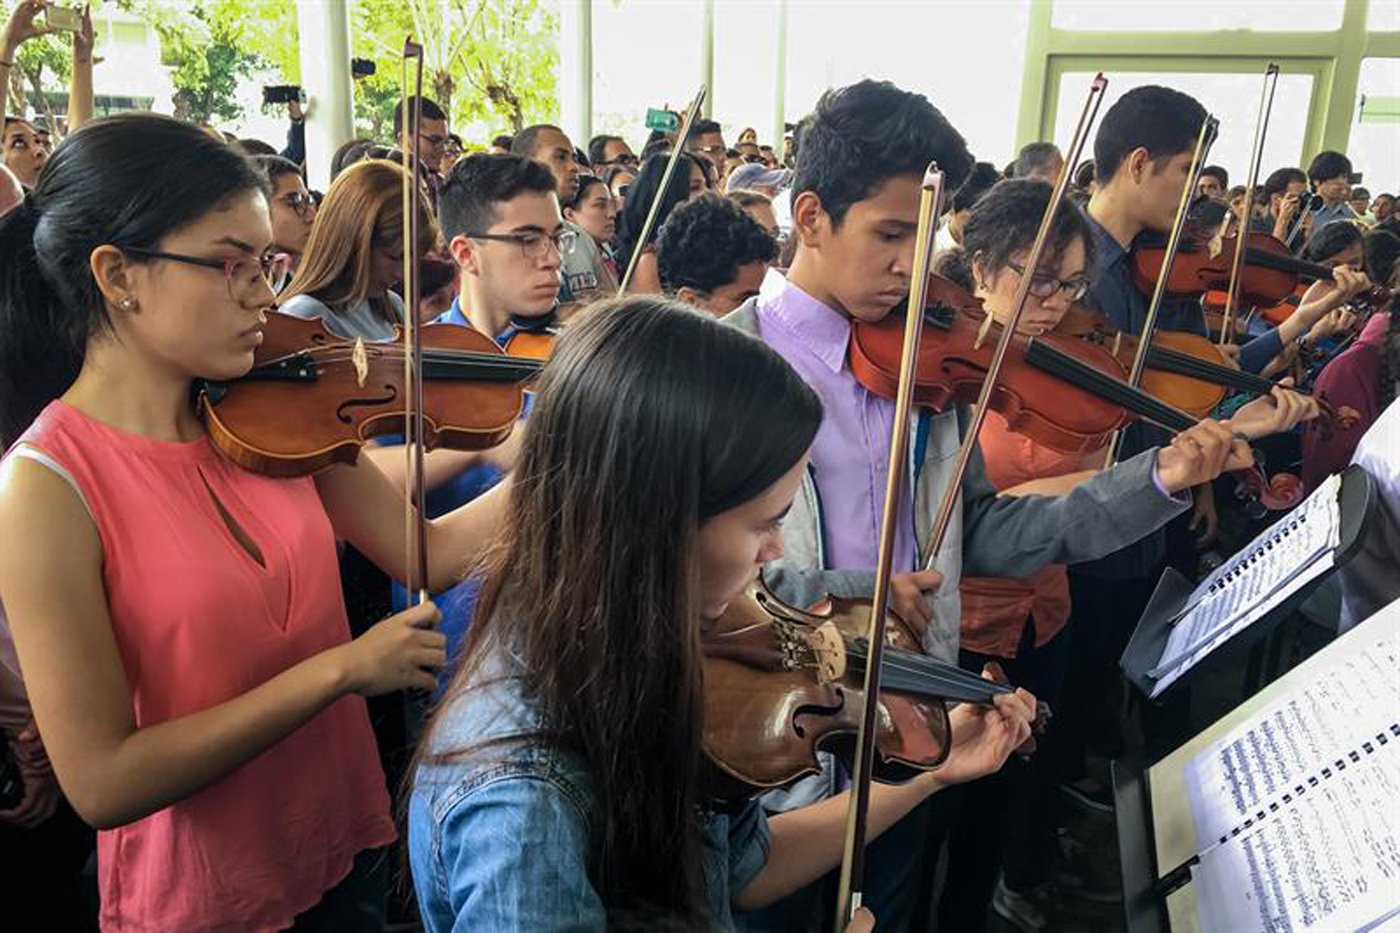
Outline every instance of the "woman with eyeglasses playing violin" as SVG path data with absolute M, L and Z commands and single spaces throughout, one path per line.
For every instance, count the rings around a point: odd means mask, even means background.
M 380 930 L 393 823 L 363 696 L 432 685 L 445 656 L 430 604 L 389 618 L 352 642 L 338 586 L 336 537 L 348 540 L 394 576 L 407 576 L 405 516 L 401 493 L 370 464 L 333 468 L 313 478 L 274 479 L 240 469 L 213 448 L 193 400 L 198 380 L 235 380 L 250 371 L 286 260 L 276 254 L 263 180 L 244 155 L 189 124 L 151 114 L 126 114 L 85 124 L 59 147 L 27 201 L 0 220 L 0 440 L 10 450 L 0 465 L 0 596 L 39 736 L 71 806 L 97 830 L 98 872 L 103 930 Z M 430 589 L 451 586 L 495 522 L 477 512 L 489 499 L 428 524 Z

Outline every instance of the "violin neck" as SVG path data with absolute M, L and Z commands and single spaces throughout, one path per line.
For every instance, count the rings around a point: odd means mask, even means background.
M 1179 351 L 1153 346 L 1148 351 L 1147 365 L 1154 370 L 1181 375 L 1255 395 L 1267 395 L 1272 391 L 1273 383 L 1259 376 L 1203 360 Z
M 1143 418 L 1177 433 L 1193 427 L 1198 421 L 1192 416 L 1120 380 L 1062 352 L 1049 344 L 1033 338 L 1027 344 L 1026 359 L 1028 363 L 1067 382 L 1123 408 Z
M 1334 271 L 1329 267 L 1288 256 L 1252 247 L 1246 247 L 1246 262 L 1252 265 L 1284 272 L 1293 273 L 1312 280 L 1331 280 Z
M 888 645 L 883 652 L 881 690 L 929 699 L 990 704 L 995 696 L 1010 692 L 1013 688 L 1006 684 L 988 680 L 954 666 L 919 653 Z M 868 655 L 866 638 L 846 638 L 847 659 L 855 662 L 852 673 L 863 674 Z

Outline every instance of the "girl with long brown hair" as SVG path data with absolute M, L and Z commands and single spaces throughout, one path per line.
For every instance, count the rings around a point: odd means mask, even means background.
M 731 909 L 767 905 L 837 866 L 847 803 L 844 795 L 767 820 L 756 801 L 728 811 L 706 810 L 701 790 L 704 675 L 700 635 L 782 550 L 781 522 L 806 471 L 808 451 L 822 418 L 819 399 L 778 355 L 759 342 L 675 302 L 647 298 L 599 304 L 572 323 L 541 379 L 517 470 L 504 530 L 486 564 L 484 593 L 461 666 L 425 734 L 409 806 L 409 838 L 414 877 L 427 929 L 591 930 L 658 917 L 696 929 L 732 929 Z M 905 785 L 877 787 L 870 815 L 872 835 L 885 829 L 939 788 L 995 771 L 1028 734 L 1033 698 L 1019 691 L 990 708 L 954 711 L 956 743 L 946 765 Z
M 391 290 L 401 281 L 403 266 L 402 168 L 386 160 L 369 160 L 352 165 L 336 178 L 320 208 L 295 276 L 281 296 L 280 311 L 304 318 L 322 318 L 330 330 L 343 336 L 379 340 L 394 339 L 394 328 L 404 321 L 403 300 Z M 420 232 L 417 253 L 422 256 L 433 249 L 439 237 L 429 204 L 420 192 L 417 200 Z

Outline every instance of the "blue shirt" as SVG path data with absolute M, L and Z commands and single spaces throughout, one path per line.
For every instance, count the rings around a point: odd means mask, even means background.
M 576 752 L 540 741 L 538 716 L 524 698 L 520 679 L 489 659 L 482 674 L 443 709 L 427 739 L 425 761 L 417 767 L 409 803 L 407 832 L 412 875 L 427 933 L 482 931 L 528 931 L 532 933 L 606 931 L 608 910 L 594 883 L 602 837 L 601 816 L 590 775 Z M 766 817 L 752 800 L 733 813 L 707 813 L 702 826 L 702 854 L 707 902 L 714 922 L 707 929 L 734 930 L 730 903 L 757 875 L 767 861 L 770 843 Z
M 449 662 L 439 674 L 439 690 L 443 689 L 450 680 L 473 614 L 480 585 L 480 579 L 474 576 L 432 597 L 442 616 L 440 630 L 446 637 Z M 428 492 L 426 505 L 429 518 L 437 518 L 471 501 L 493 488 L 504 477 L 504 472 L 494 464 L 478 463 Z M 454 299 L 450 309 L 437 317 L 433 322 L 472 327 L 462 310 L 458 299 Z M 410 606 L 409 592 L 396 580 L 393 584 L 392 604 L 395 611 L 400 611 Z M 512 325 L 495 338 L 498 345 L 504 345 L 518 330 Z M 527 404 L 521 415 L 522 420 L 528 412 L 528 394 Z
M 1347 201 L 1342 201 L 1330 208 L 1325 206 L 1318 208 L 1312 212 L 1313 230 L 1317 231 L 1327 224 L 1337 221 L 1355 221 L 1358 216 Z

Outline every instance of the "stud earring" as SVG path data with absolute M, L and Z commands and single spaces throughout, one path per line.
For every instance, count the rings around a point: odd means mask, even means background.
M 129 297 L 125 297 L 118 302 L 118 307 L 125 312 L 129 312 L 133 306 L 133 300 Z

